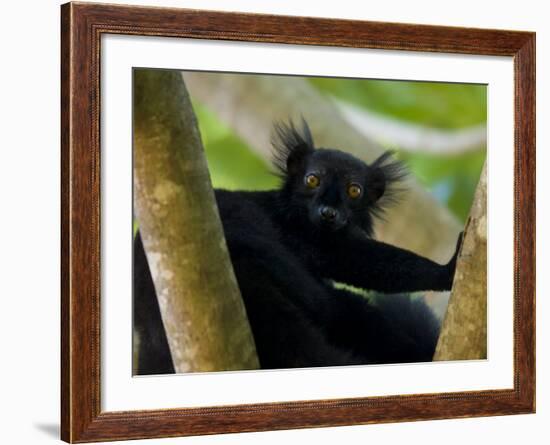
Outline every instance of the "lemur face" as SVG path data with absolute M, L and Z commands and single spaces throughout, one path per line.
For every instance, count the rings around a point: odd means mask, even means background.
M 296 192 L 303 196 L 309 219 L 313 225 L 323 230 L 336 231 L 345 228 L 348 224 L 357 222 L 356 214 L 364 212 L 369 202 L 368 183 L 368 166 L 358 159 L 346 153 L 335 150 L 317 149 L 305 159 L 300 187 Z
M 303 120 L 301 131 L 297 130 L 293 124 L 276 126 L 273 140 L 275 163 L 283 180 L 283 189 L 286 193 L 288 219 L 294 219 L 304 224 L 304 218 L 314 231 L 339 232 L 347 230 L 360 231 L 369 236 L 372 234 L 373 218 L 383 212 L 386 203 L 391 200 L 394 184 L 400 181 L 405 175 L 402 165 L 391 158 L 391 154 L 386 152 L 369 165 L 351 154 L 335 149 L 315 148 L 312 136 L 307 124 Z

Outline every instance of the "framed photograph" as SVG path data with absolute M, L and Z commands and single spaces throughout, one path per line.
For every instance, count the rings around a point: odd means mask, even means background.
M 529 413 L 535 412 L 535 33 L 101 4 L 68 3 L 62 6 L 62 132 L 62 318 L 61 435 L 69 443 Z

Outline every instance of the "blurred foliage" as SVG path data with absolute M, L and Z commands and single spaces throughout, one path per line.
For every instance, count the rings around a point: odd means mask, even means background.
M 485 159 L 485 149 L 454 156 L 448 156 L 444 157 L 428 154 L 400 152 L 400 157 L 413 173 L 420 183 L 426 186 L 439 202 L 445 204 L 463 223 L 467 219 Z
M 221 123 L 208 109 L 196 102 L 192 103 L 198 120 L 199 128 L 209 167 L 212 183 L 215 188 L 221 188 L 231 190 L 269 190 L 278 186 L 278 178 L 271 173 L 271 167 L 245 144 L 231 129 Z
M 480 124 L 486 122 L 487 109 L 486 100 L 486 85 L 385 80 L 344 79 L 326 78 L 309 78 L 310 82 L 319 90 L 374 112 L 435 128 L 448 129 L 455 129 Z
M 320 78 L 308 78 L 309 82 L 323 94 L 329 95 L 390 117 L 435 128 L 456 129 L 487 122 L 486 86 L 478 85 L 399 81 Z M 214 187 L 232 190 L 262 190 L 276 188 L 279 180 L 271 172 L 271 167 L 253 151 L 229 128 L 204 106 L 194 100 L 193 106 L 196 113 Z M 485 146 L 477 151 L 451 156 L 399 151 L 397 156 L 406 163 L 415 177 L 444 205 L 463 221 L 466 220 L 485 158 Z

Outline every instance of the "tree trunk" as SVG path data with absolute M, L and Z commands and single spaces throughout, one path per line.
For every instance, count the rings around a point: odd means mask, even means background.
M 434 360 L 454 360 L 485 359 L 487 355 L 487 227 L 487 190 L 486 167 L 484 167 L 477 189 L 474 201 L 464 235 L 463 243 L 457 263 L 457 268 L 449 303 L 436 350 Z
M 270 137 L 274 120 L 305 117 L 310 125 L 316 145 L 346 150 L 370 163 L 384 151 L 381 146 L 366 138 L 346 119 L 335 104 L 320 93 L 303 78 L 290 76 L 275 76 L 184 72 L 183 74 L 192 96 L 212 110 L 245 141 L 267 161 L 271 158 Z M 378 239 L 414 251 L 444 264 L 452 256 L 461 227 L 454 216 L 411 178 L 399 204 L 388 211 L 385 223 L 378 221 L 375 230 Z
M 136 69 L 134 75 L 134 207 L 149 265 L 153 279 L 176 372 L 254 369 L 259 367 L 253 338 L 228 253 L 217 209 L 195 116 L 182 77 L 178 72 L 162 70 Z

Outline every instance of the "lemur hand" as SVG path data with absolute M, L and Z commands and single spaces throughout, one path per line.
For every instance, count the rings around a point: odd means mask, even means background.
M 457 259 L 460 251 L 463 239 L 464 232 L 461 232 L 458 237 L 454 255 L 453 256 L 449 262 L 447 263 L 446 268 L 448 272 L 449 280 L 449 289 L 451 289 L 454 278 L 456 266 Z

